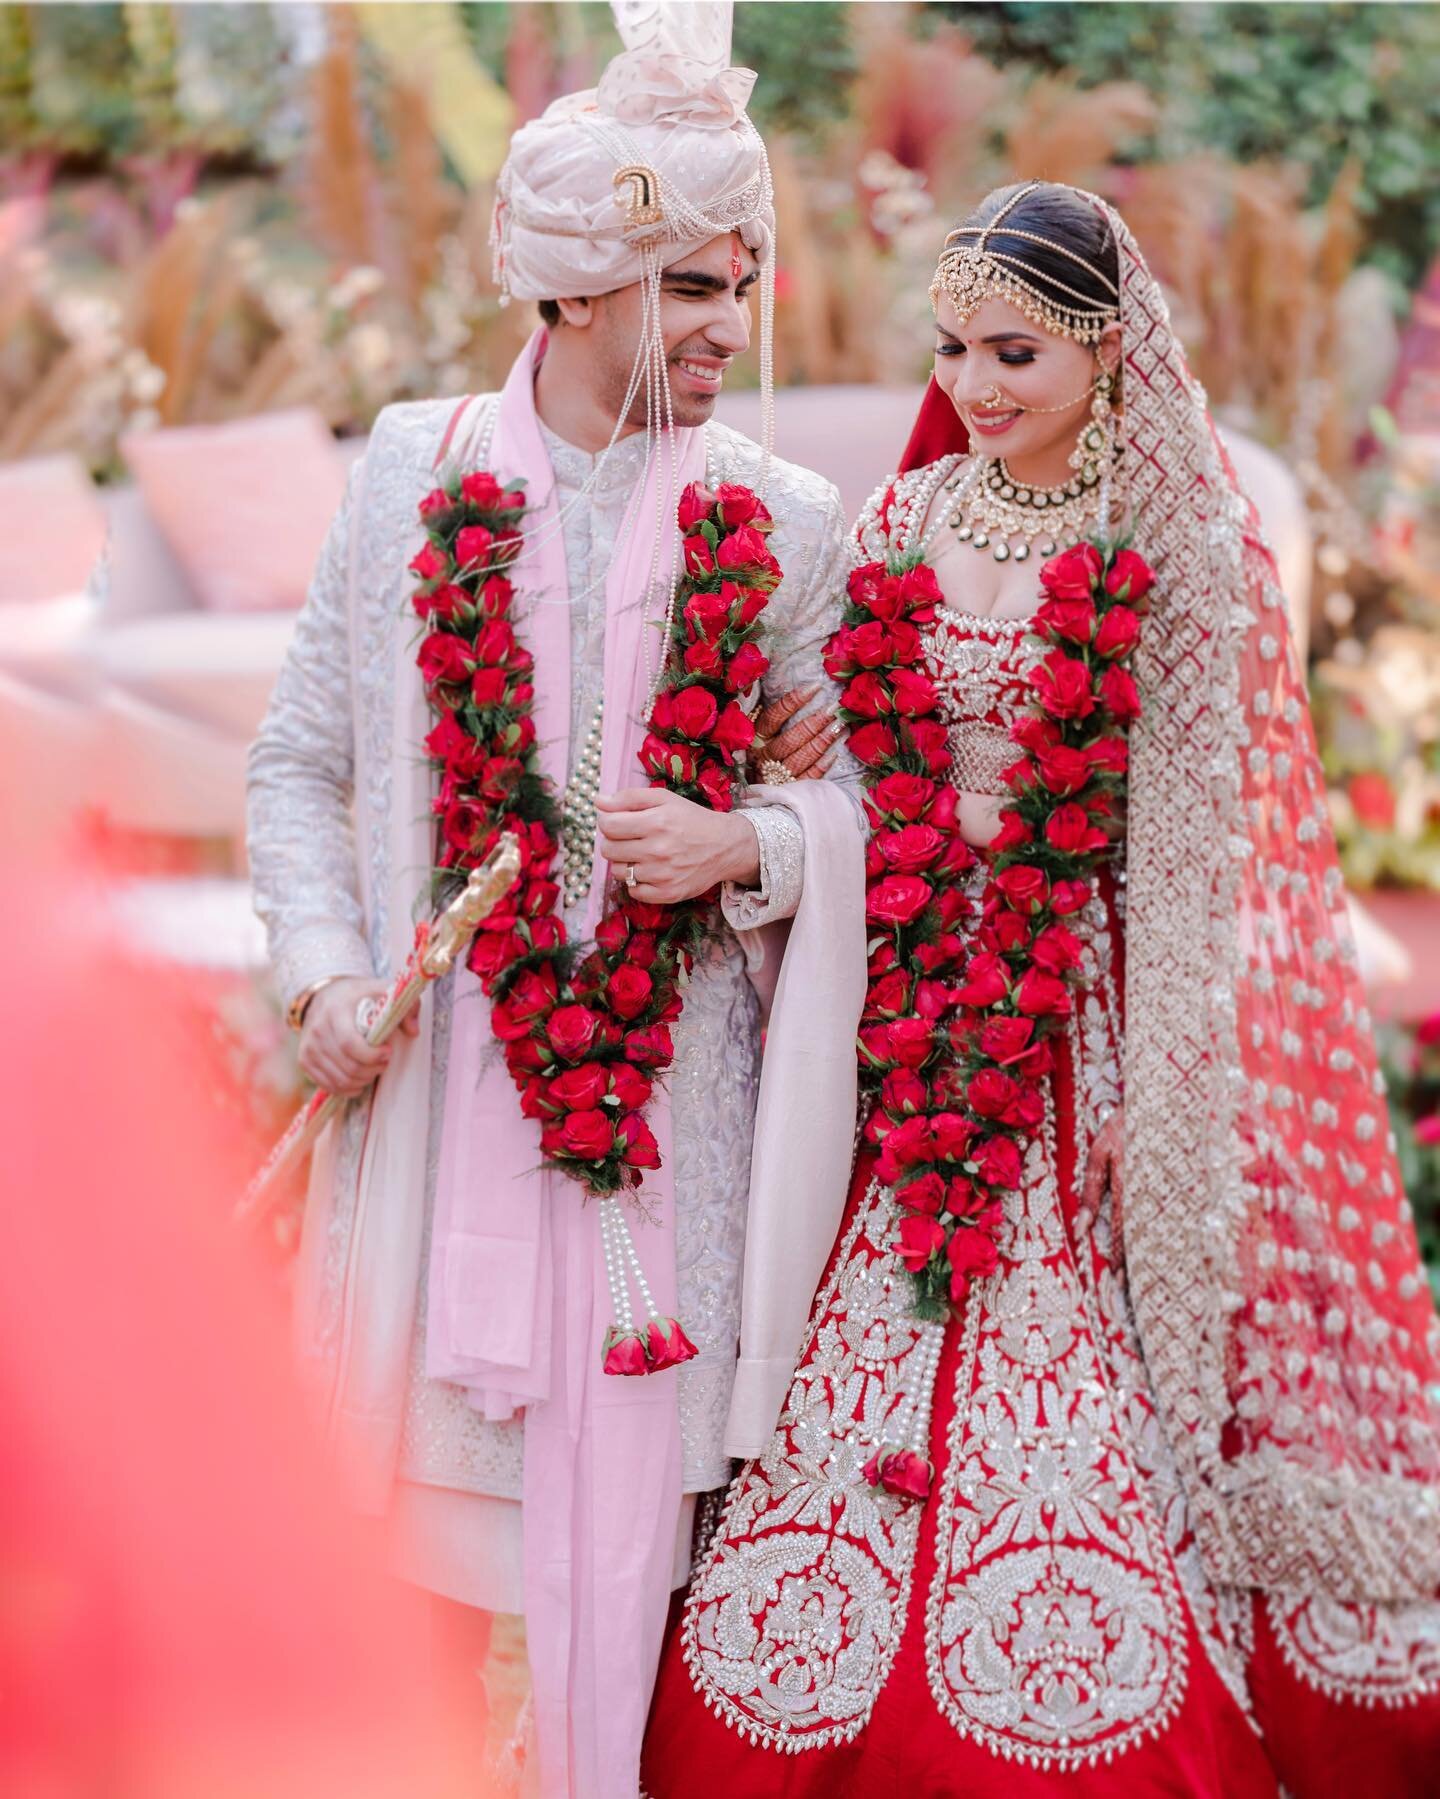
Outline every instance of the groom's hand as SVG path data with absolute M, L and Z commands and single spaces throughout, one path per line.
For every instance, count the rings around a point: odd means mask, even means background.
M 374 978 L 347 977 L 330 982 L 319 991 L 306 1007 L 297 1054 L 301 1069 L 320 1089 L 349 1098 L 365 1090 L 389 1065 L 393 1052 L 393 1043 L 372 1047 L 357 1020 L 361 1000 L 383 1001 L 390 983 Z M 412 1011 L 401 1025 L 401 1031 L 412 1038 L 419 1028 L 419 1011 Z
M 648 903 L 671 904 L 699 896 L 724 880 L 752 886 L 759 880 L 759 852 L 756 832 L 740 813 L 719 813 L 663 789 L 635 788 L 598 798 L 600 850 L 620 880 L 636 898 Z

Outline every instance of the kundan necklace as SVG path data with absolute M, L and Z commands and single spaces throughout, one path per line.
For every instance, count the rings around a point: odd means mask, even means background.
M 957 540 L 979 551 L 989 550 L 996 562 L 1028 560 L 1033 548 L 1043 557 L 1075 544 L 1093 530 L 1099 509 L 1100 474 L 1092 462 L 1060 486 L 1048 487 L 1026 483 L 1013 476 L 1002 458 L 976 458 L 968 467 L 949 478 L 943 485 L 954 497 L 949 506 L 948 522 Z

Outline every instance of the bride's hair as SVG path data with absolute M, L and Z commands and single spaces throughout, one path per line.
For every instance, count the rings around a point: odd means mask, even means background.
M 1107 219 L 1074 189 L 1058 183 L 1015 183 L 993 190 L 961 223 L 962 227 L 981 228 L 1016 195 L 1031 188 L 988 239 L 988 246 L 1024 265 L 1026 275 L 1040 290 L 1063 306 L 1070 297 L 1066 290 L 1077 290 L 1097 306 L 1113 305 L 1119 282 L 1118 243 Z M 1035 242 L 1021 232 L 1062 244 L 1072 255 L 1064 255 Z

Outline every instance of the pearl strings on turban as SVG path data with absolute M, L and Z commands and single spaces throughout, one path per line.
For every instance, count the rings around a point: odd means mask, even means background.
M 669 423 L 669 394 L 658 307 L 659 272 L 721 234 L 736 233 L 761 263 L 761 373 L 767 467 L 772 437 L 772 363 L 775 225 L 772 182 L 764 143 L 743 109 L 756 79 L 753 71 L 729 67 L 732 5 L 726 0 L 683 5 L 656 0 L 617 0 L 612 7 L 625 50 L 608 64 L 596 88 L 563 97 L 517 132 L 499 178 L 491 234 L 495 277 L 503 301 L 594 297 L 643 280 L 648 288 L 633 387 L 646 393 L 653 431 Z

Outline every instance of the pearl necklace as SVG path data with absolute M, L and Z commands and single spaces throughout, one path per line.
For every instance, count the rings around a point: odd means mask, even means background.
M 586 896 L 590 890 L 598 819 L 595 801 L 599 793 L 603 732 L 603 696 L 596 708 L 584 745 L 562 799 L 562 885 L 563 905 L 568 909 Z
M 1062 485 L 1049 488 L 1027 484 L 1014 478 L 1001 458 L 980 458 L 964 476 L 955 474 L 943 483 L 946 491 L 956 494 L 947 521 L 957 540 L 981 551 L 989 549 L 996 562 L 1028 560 L 1033 547 L 1040 556 L 1048 556 L 1080 540 L 1094 523 L 1099 509 L 1099 474 L 1092 465 Z

